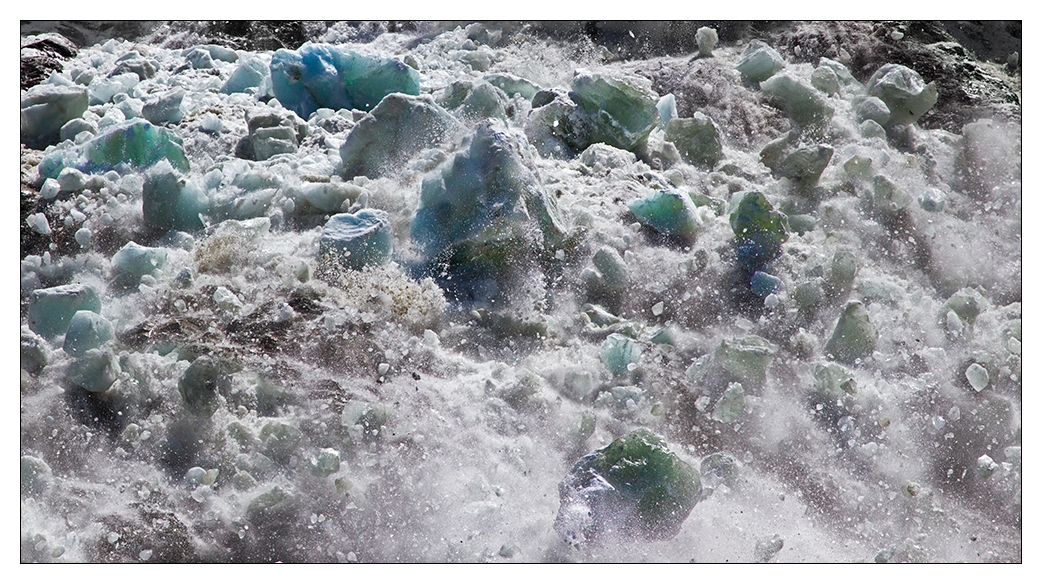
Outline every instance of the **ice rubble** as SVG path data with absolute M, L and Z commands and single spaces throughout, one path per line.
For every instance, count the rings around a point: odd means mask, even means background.
M 708 29 L 697 31 L 697 74 L 679 79 L 638 73 L 646 63 L 615 63 L 596 50 L 571 56 L 524 36 L 476 25 L 419 37 L 387 32 L 369 45 L 329 37 L 293 50 L 235 51 L 210 42 L 172 49 L 115 41 L 81 49 L 64 70 L 22 96 L 22 136 L 28 177 L 22 187 L 40 193 L 23 231 L 21 363 L 22 415 L 23 558 L 77 561 L 588 560 L 745 561 L 972 560 L 983 547 L 1017 559 L 1020 545 L 989 534 L 967 543 L 961 534 L 986 518 L 1004 535 L 1020 518 L 1020 139 L 1018 126 L 992 119 L 967 124 L 961 135 L 914 125 L 943 95 L 910 69 L 885 63 L 863 84 L 837 59 L 806 60 L 759 41 L 737 43 Z M 99 501 L 117 502 L 116 477 L 135 499 L 135 511 L 116 515 L 76 506 L 68 536 L 46 526 L 85 487 Z M 660 58 L 648 68 L 667 72 L 685 59 Z M 63 446 L 88 441 L 97 452 Z

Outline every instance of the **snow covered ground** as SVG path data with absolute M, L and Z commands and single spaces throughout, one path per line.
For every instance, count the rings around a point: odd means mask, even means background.
M 20 554 L 23 562 L 1016 562 L 1022 561 L 1022 237 L 1019 72 L 1015 59 L 977 60 L 939 32 L 899 23 L 797 24 L 770 30 L 719 26 L 718 42 L 658 23 L 628 26 L 371 24 L 299 25 L 300 32 L 317 45 L 395 61 L 394 70 L 418 80 L 418 97 L 342 106 L 306 103 L 284 88 L 312 73 L 283 64 L 290 56 L 189 25 L 174 23 L 131 40 L 90 38 L 43 83 L 23 92 L 21 253 Z M 649 428 L 700 475 L 701 497 L 675 536 L 659 542 L 614 536 L 571 539 L 555 530 L 565 476 L 579 459 L 637 428 Z M 383 210 L 394 252 L 359 270 L 323 252 L 322 231 L 331 215 Z M 779 249 L 749 243 L 733 218 L 755 192 L 784 226 Z M 48 129 L 75 101 L 26 122 L 26 99 L 43 89 L 85 93 L 85 107 Z M 69 295 L 46 304 L 49 290 L 70 284 L 95 291 L 99 307 L 72 326 Z M 630 204 L 663 191 L 680 195 L 661 222 Z M 889 62 L 911 66 L 890 90 L 873 74 Z M 963 62 L 959 96 L 936 74 Z M 640 348 L 620 357 L 610 337 Z

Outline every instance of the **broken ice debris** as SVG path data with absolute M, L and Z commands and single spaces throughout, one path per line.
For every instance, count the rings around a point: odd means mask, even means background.
M 144 223 L 149 227 L 158 231 L 167 231 L 173 229 L 188 231 L 203 228 L 203 222 L 199 215 L 209 212 L 209 201 L 205 192 L 194 181 L 186 181 L 167 161 L 161 161 L 146 173 L 142 191 L 142 206 Z
M 621 255 L 613 247 L 605 246 L 598 249 L 592 257 L 593 268 L 585 268 L 580 275 L 587 288 L 588 294 L 593 298 L 602 298 L 614 303 L 620 299 L 628 284 L 629 278 L 625 263 Z
M 915 122 L 935 104 L 938 98 L 938 91 L 934 82 L 927 84 L 917 72 L 905 66 L 896 64 L 886 64 L 874 73 L 866 84 L 867 94 L 881 99 L 890 111 L 889 123 L 893 125 L 906 125 Z
M 681 118 L 675 117 L 668 121 L 665 130 L 665 139 L 673 143 L 684 161 L 690 164 L 704 166 L 712 169 L 723 157 L 722 144 L 720 138 L 720 132 L 713 120 L 700 112 L 695 112 L 691 118 Z
M 88 350 L 81 356 L 71 363 L 66 370 L 65 377 L 72 384 L 93 393 L 100 393 L 109 389 L 118 378 L 122 371 L 117 357 L 110 350 L 95 348 Z
M 830 96 L 838 94 L 840 88 L 838 76 L 834 70 L 825 66 L 819 66 L 812 72 L 811 79 L 811 85 Z
M 815 126 L 821 128 L 826 127 L 831 119 L 834 111 L 820 93 L 796 78 L 786 73 L 780 73 L 761 83 L 760 87 L 762 92 L 781 108 L 792 121 L 801 126 Z
M 659 112 L 660 121 L 658 127 L 664 131 L 671 120 L 677 118 L 678 114 L 675 96 L 671 93 L 665 95 L 660 98 L 656 105 Z
M 33 290 L 30 294 L 28 314 L 28 324 L 30 329 L 46 338 L 51 338 L 64 334 L 74 314 L 81 310 L 89 310 L 97 313 L 101 312 L 101 303 L 97 292 L 92 286 L 80 284 L 70 284 L 49 288 Z
M 329 257 L 346 268 L 358 270 L 370 265 L 382 265 L 390 259 L 393 248 L 393 239 L 390 228 L 390 219 L 385 211 L 373 209 L 363 209 L 354 214 L 346 213 L 334 215 L 327 222 L 320 237 L 320 255 Z
M 968 325 L 972 325 L 985 306 L 985 299 L 977 290 L 967 287 L 957 291 L 945 302 L 943 312 L 952 311 L 963 321 Z
M 975 391 L 979 392 L 986 388 L 990 380 L 987 369 L 977 363 L 973 363 L 965 370 L 965 376 L 968 381 Z
M 747 79 L 752 82 L 761 82 L 767 79 L 785 67 L 785 62 L 779 53 L 764 42 L 753 39 L 744 51 L 735 67 Z
M 114 338 L 114 328 L 109 321 L 97 313 L 87 310 L 76 311 L 70 321 L 63 344 L 63 350 L 72 357 L 80 357 L 87 351 L 101 346 L 106 342 Z
M 326 44 L 305 43 L 299 50 L 278 49 L 272 57 L 270 67 L 274 95 L 284 107 L 297 113 L 301 118 L 306 119 L 319 108 L 372 110 L 384 97 L 392 93 L 419 95 L 419 73 L 398 60 L 366 55 Z
M 312 475 L 320 477 L 325 477 L 330 475 L 339 471 L 341 464 L 340 452 L 332 448 L 323 448 L 309 458 L 309 468 Z
M 38 84 L 22 94 L 20 104 L 20 138 L 22 143 L 32 148 L 42 149 L 59 141 L 61 127 L 73 119 L 80 118 L 87 109 L 89 103 L 87 89 L 80 86 L 69 86 L 45 84 Z
M 369 114 L 361 119 L 348 135 L 340 150 L 344 174 L 348 178 L 360 175 L 375 178 L 387 172 L 402 168 L 404 163 L 424 149 L 436 146 L 446 140 L 456 136 L 462 131 L 462 126 L 442 107 L 434 102 L 430 95 L 412 96 L 401 94 L 391 94 L 383 99 Z
M 912 202 L 912 198 L 901 188 L 896 185 L 889 179 L 883 175 L 876 175 L 873 179 L 873 207 L 878 211 L 891 214 L 896 213 L 906 207 Z
M 450 160 L 424 178 L 421 188 L 420 204 L 411 224 L 411 238 L 424 257 L 431 271 L 447 278 L 444 282 L 476 295 L 475 300 L 485 296 L 495 296 L 498 292 L 483 292 L 471 286 L 491 284 L 492 288 L 502 289 L 502 279 L 532 259 L 532 249 L 551 249 L 560 246 L 566 234 L 554 197 L 548 195 L 531 169 L 524 153 L 524 137 L 513 133 L 500 120 L 489 120 L 479 126 L 467 145 Z
M 984 454 L 979 457 L 976 462 L 975 475 L 978 480 L 987 480 L 1000 466 L 988 455 Z
M 155 248 L 142 246 L 131 241 L 113 255 L 112 260 L 112 268 L 118 285 L 125 287 L 134 287 L 138 285 L 142 276 L 153 274 L 165 264 L 167 257 L 167 250 L 162 248 Z
M 781 246 L 788 238 L 786 219 L 784 215 L 775 211 L 772 205 L 761 193 L 749 192 L 744 194 L 738 206 L 730 217 L 730 223 L 736 239 L 734 244 L 739 267 L 750 276 L 758 270 L 781 255 Z
M 20 457 L 20 493 L 24 496 L 32 496 L 42 494 L 46 488 L 50 485 L 53 480 L 53 472 L 49 465 L 41 459 L 31 456 L 26 455 Z
M 762 271 L 755 271 L 750 280 L 750 289 L 759 297 L 764 298 L 780 290 L 782 285 L 781 279 L 777 277 Z
M 874 350 L 878 335 L 876 327 L 870 322 L 868 312 L 863 304 L 857 301 L 851 301 L 846 304 L 831 337 L 825 346 L 825 354 L 831 358 L 843 363 L 852 364 L 859 360 L 870 356 Z
M 112 169 L 118 170 L 128 166 L 139 170 L 163 160 L 185 174 L 190 170 L 189 162 L 185 154 L 181 139 L 166 129 L 157 127 L 142 119 L 135 120 L 111 126 L 86 143 L 75 147 L 53 152 L 45 156 L 38 169 L 41 179 L 58 177 L 64 168 L 74 168 L 85 173 L 101 174 Z
M 642 353 L 642 348 L 637 342 L 630 338 L 617 333 L 611 333 L 602 344 L 600 351 L 600 359 L 612 374 L 619 375 L 624 374 L 636 367 Z
M 500 88 L 509 98 L 518 95 L 527 100 L 531 100 L 540 88 L 529 80 L 504 72 L 497 72 L 484 75 L 483 79 L 494 86 Z
M 447 110 L 452 112 L 455 117 L 461 120 L 472 121 L 479 121 L 491 117 L 507 120 L 506 108 L 507 96 L 502 90 L 483 80 L 459 80 L 453 82 L 443 90 L 437 100 L 438 104 Z
M 724 484 L 732 488 L 737 484 L 739 477 L 739 462 L 731 456 L 723 452 L 718 452 L 709 455 L 702 459 L 700 466 L 700 473 L 703 487 L 715 487 L 721 484 Z
M 40 373 L 49 361 L 49 352 L 46 341 L 41 337 L 23 327 L 21 331 L 20 340 L 20 367 L 33 375 Z
M 197 416 L 208 418 L 216 412 L 219 406 L 218 399 L 218 394 L 226 391 L 230 388 L 231 378 L 225 371 L 221 364 L 208 356 L 201 356 L 194 360 L 178 381 L 178 390 L 188 410 Z
M 885 126 L 890 121 L 891 113 L 885 102 L 878 97 L 872 96 L 865 96 L 853 100 L 856 121 L 861 122 L 872 120 L 881 126 Z
M 594 73 L 577 70 L 571 84 L 571 97 L 588 118 L 590 122 L 589 144 L 600 142 L 626 150 L 632 150 L 646 141 L 649 134 L 659 122 L 657 104 L 659 97 L 652 89 L 649 80 L 635 75 Z
M 555 531 L 573 545 L 594 544 L 608 540 L 637 541 L 661 541 L 671 539 L 678 534 L 684 521 L 700 498 L 702 488 L 699 473 L 669 450 L 663 440 L 649 430 L 641 428 L 584 457 L 575 464 L 559 486 L 561 505 L 554 523 Z
M 666 236 L 675 236 L 689 238 L 695 235 L 699 228 L 701 221 L 696 208 L 690 197 L 685 193 L 661 190 L 642 198 L 633 200 L 629 204 L 629 209 L 636 217 L 639 222 Z

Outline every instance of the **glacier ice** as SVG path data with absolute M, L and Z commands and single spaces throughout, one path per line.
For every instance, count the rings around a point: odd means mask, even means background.
M 101 300 L 97 291 L 93 286 L 82 284 L 68 284 L 49 288 L 35 289 L 30 293 L 28 315 L 28 324 L 30 329 L 46 338 L 51 338 L 65 334 L 69 324 L 75 313 L 81 310 L 89 310 L 97 313 L 101 312 Z
M 58 142 L 61 128 L 68 122 L 81 116 L 86 111 L 89 104 L 87 90 L 82 87 L 42 84 L 34 87 L 21 96 L 20 125 L 20 134 L 22 142 L 39 148 Z
M 389 217 L 386 212 L 374 209 L 363 209 L 355 213 L 344 213 L 331 216 L 323 229 L 320 239 L 320 254 L 345 267 L 358 270 L 370 265 L 380 265 L 389 261 L 393 250 L 393 236 L 391 235 Z

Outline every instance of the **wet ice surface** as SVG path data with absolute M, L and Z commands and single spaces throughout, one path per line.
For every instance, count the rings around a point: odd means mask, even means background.
M 385 117 L 320 105 L 305 121 L 273 102 L 271 53 L 111 41 L 79 50 L 52 84 L 86 86 L 91 103 L 67 141 L 46 152 L 23 150 L 23 164 L 43 202 L 28 215 L 21 267 L 21 558 L 31 562 L 307 561 L 1006 562 L 1021 560 L 1021 252 L 1020 127 L 1000 119 L 975 121 L 959 132 L 892 125 L 844 65 L 744 58 L 747 43 L 704 42 L 711 55 L 615 60 L 587 40 L 565 43 L 471 26 L 434 34 L 388 33 L 344 48 L 399 61 L 419 74 L 421 99 L 394 97 Z M 650 430 L 701 477 L 701 497 L 671 538 L 571 540 L 555 530 L 565 477 L 580 458 L 641 427 Z M 190 170 L 155 161 L 66 170 L 38 179 L 35 167 L 43 159 L 78 161 L 87 141 L 147 113 L 181 141 Z M 374 209 L 392 246 L 354 263 L 330 252 L 359 246 L 323 244 L 330 216 Z M 375 151 L 390 143 L 394 164 L 368 157 L 346 173 L 341 148 L 357 128 Z M 678 143 L 704 135 L 654 112 L 714 123 L 721 148 Z M 71 284 L 82 302 L 41 309 L 45 289 Z M 768 87 L 743 78 L 750 62 Z M 333 27 L 319 41 L 351 40 Z

